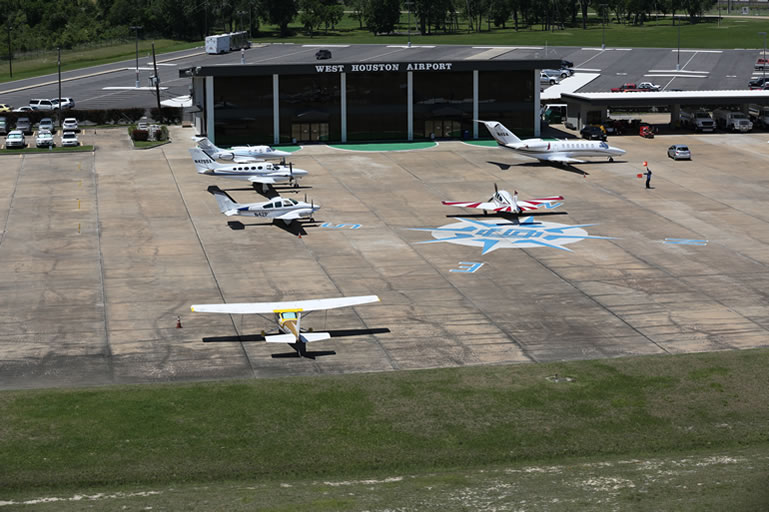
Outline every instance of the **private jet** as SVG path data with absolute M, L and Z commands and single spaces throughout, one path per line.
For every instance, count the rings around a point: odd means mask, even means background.
M 242 204 L 236 202 L 226 193 L 216 186 L 209 186 L 207 190 L 214 196 L 222 213 L 227 216 L 249 216 L 281 220 L 287 225 L 301 218 L 310 218 L 310 222 L 314 222 L 312 218 L 313 214 L 320 209 L 320 205 L 277 196 L 265 202 Z
M 565 164 L 587 163 L 580 158 L 589 157 L 608 157 L 609 161 L 613 161 L 615 157 L 625 154 L 625 150 L 610 146 L 605 141 L 591 141 L 579 139 L 546 139 L 536 138 L 521 140 L 498 121 L 476 121 L 484 124 L 492 136 L 500 146 L 510 149 L 524 156 L 535 158 L 541 161 Z
M 516 190 L 512 196 L 507 190 L 499 190 L 496 184 L 494 184 L 494 195 L 486 202 L 441 201 L 443 205 L 484 210 L 484 214 L 491 212 L 504 216 L 515 216 L 533 211 L 543 207 L 547 209 L 553 209 L 562 206 L 563 196 L 556 196 L 525 200 L 519 200 L 518 195 Z
M 280 334 L 264 335 L 265 341 L 269 343 L 288 343 L 295 350 L 298 357 L 305 357 L 314 358 L 312 354 L 307 352 L 306 347 L 307 343 L 328 339 L 333 336 L 328 332 L 308 332 L 301 328 L 302 313 L 306 316 L 313 311 L 321 311 L 339 308 L 356 306 L 380 301 L 379 297 L 375 295 L 360 296 L 277 302 L 242 303 L 224 304 L 213 304 L 191 305 L 191 311 L 196 312 L 234 314 L 257 314 L 261 316 L 267 314 L 273 314 Z
M 192 137 L 199 147 L 215 159 L 230 161 L 237 163 L 249 163 L 266 159 L 273 159 L 284 158 L 292 154 L 289 152 L 277 150 L 269 146 L 234 146 L 229 149 L 223 149 L 216 146 L 206 137 Z
M 267 162 L 254 162 L 247 164 L 239 164 L 235 163 L 225 165 L 217 163 L 206 153 L 198 148 L 190 148 L 189 152 L 199 174 L 244 180 L 249 181 L 256 188 L 259 183 L 265 192 L 269 190 L 270 186 L 280 183 L 289 183 L 298 188 L 298 180 L 307 175 L 308 171 L 294 168 L 292 164 L 274 164 Z

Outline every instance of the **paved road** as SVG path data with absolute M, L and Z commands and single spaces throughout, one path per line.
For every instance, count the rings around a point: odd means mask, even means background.
M 379 45 L 329 46 L 334 58 L 323 63 L 332 63 L 336 61 L 383 62 L 408 59 L 419 60 L 461 59 L 475 58 L 481 54 L 497 60 L 524 58 L 567 58 L 579 69 L 597 72 L 602 75 L 581 90 L 587 92 L 606 91 L 625 82 L 653 81 L 668 89 L 699 90 L 746 89 L 749 78 L 754 75 L 753 66 L 760 50 L 689 50 L 616 48 L 534 47 L 512 47 L 506 49 L 464 46 L 417 46 Z M 74 97 L 79 108 L 153 107 L 156 103 L 154 90 L 135 90 L 135 59 L 118 63 L 63 73 L 62 96 Z M 161 100 L 189 94 L 190 78 L 179 78 L 179 69 L 190 66 L 240 63 L 240 52 L 221 55 L 207 55 L 200 48 L 158 56 L 161 85 Z M 246 64 L 291 63 L 315 63 L 314 55 L 318 45 L 270 44 L 246 50 Z M 56 75 L 7 83 L 0 86 L 0 102 L 16 106 L 28 103 L 29 99 L 39 97 L 48 98 L 57 96 Z M 151 71 L 151 57 L 144 55 L 140 60 L 140 85 L 147 88 Z M 111 90 L 106 87 L 129 87 L 122 90 Z

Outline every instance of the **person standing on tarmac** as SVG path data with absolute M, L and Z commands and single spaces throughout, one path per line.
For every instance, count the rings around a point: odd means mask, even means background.
M 646 170 L 647 171 L 643 174 L 646 176 L 646 184 L 645 182 L 646 189 L 650 189 L 650 181 L 652 176 L 652 172 L 647 165 Z

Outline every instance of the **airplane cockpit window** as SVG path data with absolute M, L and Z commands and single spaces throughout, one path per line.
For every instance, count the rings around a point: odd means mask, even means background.
M 608 149 L 609 147 L 607 143 L 608 142 L 602 141 L 599 145 L 600 148 L 603 149 Z
M 283 201 L 284 206 L 293 206 L 297 205 L 297 202 L 295 200 L 291 199 L 284 199 L 284 203 Z
M 294 319 L 298 318 L 295 312 L 285 312 L 281 314 L 283 320 Z
M 265 209 L 269 209 L 274 208 L 275 205 L 273 203 L 269 203 L 264 206 Z

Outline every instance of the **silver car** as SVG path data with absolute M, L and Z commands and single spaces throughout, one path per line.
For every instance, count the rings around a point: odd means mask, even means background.
M 680 144 L 676 144 L 669 147 L 667 151 L 668 157 L 675 160 L 684 159 L 691 159 L 691 153 L 688 146 Z
M 6 137 L 5 141 L 5 145 L 6 149 L 13 148 L 24 148 L 26 145 L 26 141 L 23 132 L 19 130 L 12 130 Z
M 55 129 L 53 121 L 51 118 L 42 118 L 39 123 L 38 126 L 38 131 L 42 131 L 46 130 L 54 134 L 55 130 Z

